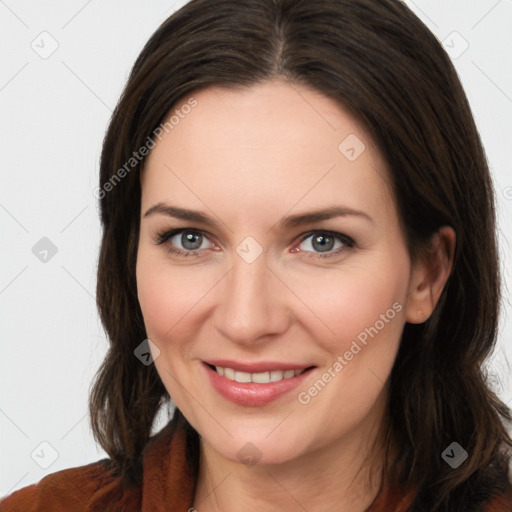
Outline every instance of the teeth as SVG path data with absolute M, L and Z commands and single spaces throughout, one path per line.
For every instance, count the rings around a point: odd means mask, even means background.
M 251 374 L 249 373 L 244 372 L 236 371 L 235 376 L 235 381 L 244 383 L 251 382 Z
M 253 373 L 251 377 L 252 382 L 259 383 L 269 383 L 270 381 L 270 372 L 264 372 L 260 373 Z
M 264 384 L 290 378 L 299 375 L 305 371 L 304 369 L 300 370 L 271 371 L 256 373 L 252 373 L 237 371 L 233 369 L 214 366 L 218 374 L 227 378 L 230 380 L 242 383 L 247 383 L 251 382 Z
M 280 371 L 271 371 L 270 374 L 270 382 L 274 382 L 277 381 L 282 380 L 284 376 L 284 372 Z
M 224 376 L 229 379 L 231 380 L 235 380 L 235 370 L 234 370 L 230 368 L 225 368 L 224 371 Z

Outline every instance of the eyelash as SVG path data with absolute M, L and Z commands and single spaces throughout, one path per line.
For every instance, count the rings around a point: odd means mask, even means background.
M 299 244 L 314 234 L 321 234 L 331 236 L 341 241 L 345 246 L 327 254 L 313 253 L 312 259 L 329 258 L 339 255 L 343 251 L 354 247 L 355 243 L 351 238 L 343 234 L 331 231 L 323 230 L 314 230 L 304 234 L 300 240 Z M 200 230 L 189 228 L 180 228 L 161 232 L 156 235 L 154 242 L 157 245 L 163 245 L 174 236 L 183 232 L 189 232 L 203 236 L 208 239 L 204 232 Z M 189 251 L 178 249 L 170 245 L 167 245 L 166 249 L 169 253 L 185 257 L 191 256 L 195 257 L 199 256 L 200 251 L 198 250 Z M 312 252 L 310 251 L 302 251 L 305 252 Z

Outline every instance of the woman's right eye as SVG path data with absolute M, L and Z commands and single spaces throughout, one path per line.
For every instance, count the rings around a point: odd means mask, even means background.
M 207 240 L 202 231 L 185 228 L 180 228 L 158 233 L 155 242 L 158 245 L 165 245 L 167 251 L 174 254 L 182 256 L 199 255 L 198 249 L 204 249 L 207 247 L 201 247 L 202 243 L 198 244 L 198 240 L 201 242 Z M 174 245 L 179 242 L 184 248 L 182 249 Z M 173 241 L 174 237 L 176 240 Z

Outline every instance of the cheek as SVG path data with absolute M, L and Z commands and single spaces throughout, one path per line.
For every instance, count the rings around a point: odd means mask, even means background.
M 334 438 L 340 429 L 340 421 L 348 431 L 357 424 L 374 406 L 385 385 L 395 360 L 405 320 L 404 302 L 407 288 L 407 262 L 387 260 L 383 258 L 377 263 L 359 268 L 351 267 L 316 281 L 315 293 L 308 293 L 308 305 L 321 319 L 314 318 L 315 328 L 313 336 L 318 346 L 324 349 L 326 356 L 322 362 L 322 372 L 314 382 L 309 382 L 301 391 L 298 400 L 312 416 L 321 419 L 327 416 L 340 419 L 326 428 Z M 310 319 L 307 325 L 314 325 Z
M 178 341 L 187 338 L 195 332 L 191 322 L 195 322 L 197 331 L 197 314 L 200 309 L 201 302 L 212 288 L 214 284 L 213 279 L 208 279 L 209 274 L 190 267 L 170 265 L 161 254 L 141 248 L 138 255 L 136 271 L 138 297 L 144 320 L 148 337 L 162 344 L 171 339 Z
M 183 289 L 183 283 L 179 283 L 179 273 L 172 277 L 159 260 L 143 248 L 139 248 L 136 271 L 138 297 L 144 320 L 148 337 L 156 340 L 162 340 L 164 334 L 175 325 L 177 321 L 186 311 L 185 296 Z
M 407 285 L 406 274 L 394 264 L 385 269 L 376 264 L 357 268 L 343 268 L 335 272 L 318 273 L 314 281 L 314 288 L 310 278 L 299 278 L 295 285 L 298 295 L 304 297 L 308 310 L 314 312 L 315 336 L 329 353 L 341 353 L 349 349 L 353 340 L 369 338 L 368 329 L 375 335 L 375 326 L 381 335 L 394 338 L 399 337 L 402 328 L 405 292 Z M 312 325 L 312 321 L 308 320 L 308 325 Z

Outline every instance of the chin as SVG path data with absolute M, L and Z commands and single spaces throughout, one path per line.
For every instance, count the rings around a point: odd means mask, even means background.
M 280 432 L 272 432 L 283 418 L 272 423 L 272 427 L 265 430 L 262 435 L 262 429 L 240 428 L 237 432 L 230 431 L 233 437 L 226 435 L 212 439 L 207 436 L 203 438 L 216 453 L 225 459 L 251 467 L 255 465 L 274 465 L 287 463 L 303 455 L 307 446 L 311 441 L 311 432 L 308 436 L 309 440 L 305 443 L 302 439 L 304 436 L 284 430 Z

